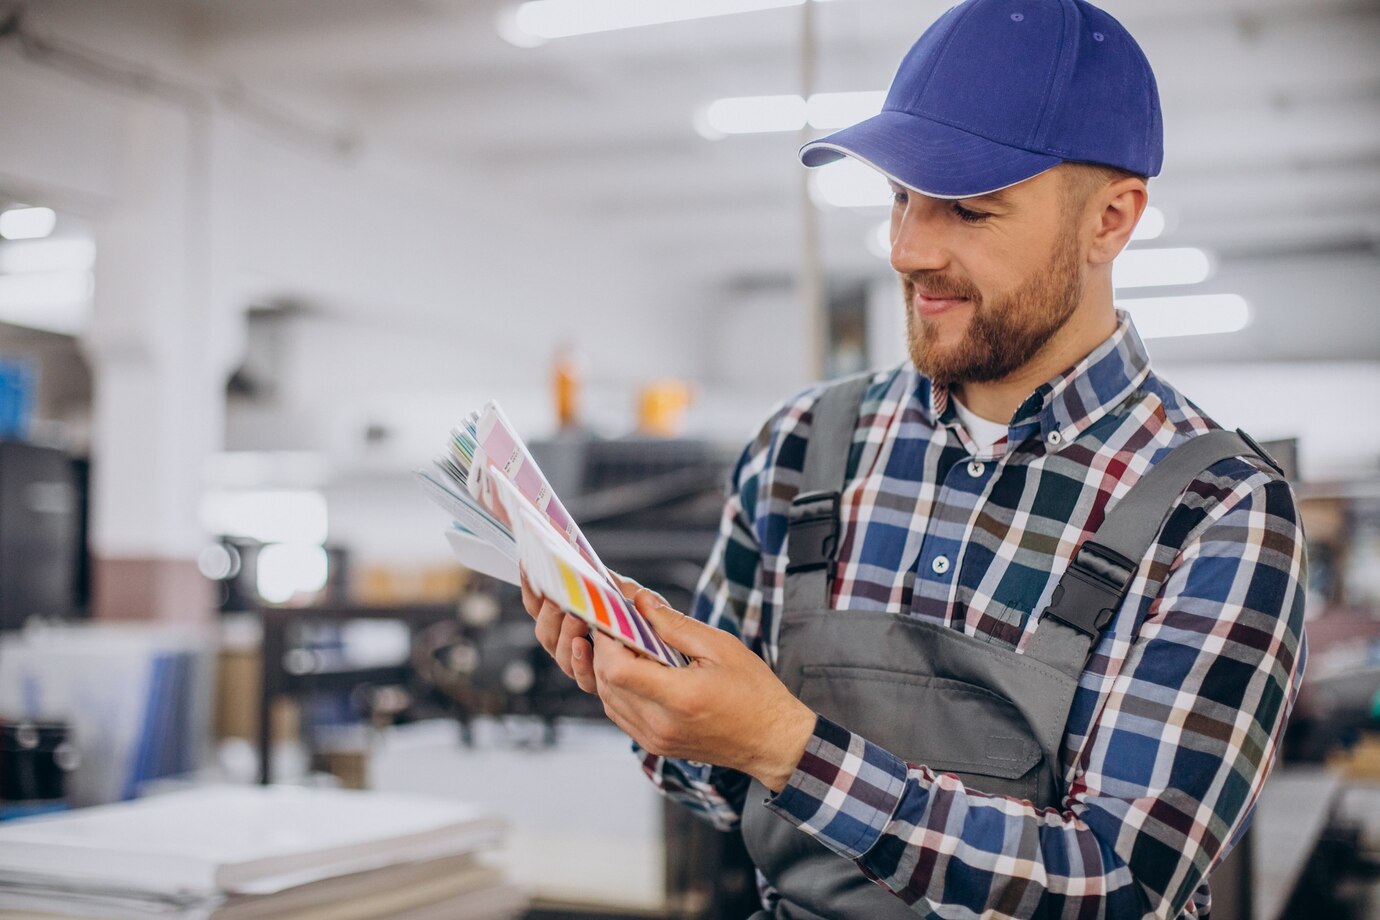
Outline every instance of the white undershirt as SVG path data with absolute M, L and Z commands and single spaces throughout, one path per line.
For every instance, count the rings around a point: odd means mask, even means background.
M 959 418 L 980 451 L 985 452 L 997 442 L 1008 434 L 1008 425 L 1004 423 L 994 422 L 976 415 L 959 401 L 951 392 L 949 397 Z

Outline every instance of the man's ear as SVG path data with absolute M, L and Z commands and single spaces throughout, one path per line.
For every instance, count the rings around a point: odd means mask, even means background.
M 1111 262 L 1126 246 L 1147 205 L 1148 193 L 1144 180 L 1134 177 L 1126 177 L 1109 183 L 1102 189 L 1091 196 L 1089 207 L 1095 211 L 1097 221 L 1088 257 L 1093 264 L 1106 264 Z

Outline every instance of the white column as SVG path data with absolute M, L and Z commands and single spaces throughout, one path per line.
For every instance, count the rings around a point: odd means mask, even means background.
M 224 384 L 239 343 L 227 305 L 219 298 L 213 245 L 213 125 L 210 117 L 158 102 L 135 101 L 129 104 L 117 197 L 94 221 L 97 250 L 95 308 L 85 346 L 94 371 L 91 546 L 94 558 L 94 603 L 97 616 L 126 619 L 203 620 L 211 615 L 211 587 L 196 570 L 196 557 L 208 539 L 198 523 L 205 460 L 224 443 Z

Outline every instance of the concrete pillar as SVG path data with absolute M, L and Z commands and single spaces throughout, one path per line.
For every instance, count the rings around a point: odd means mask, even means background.
M 92 500 L 93 603 L 96 616 L 109 619 L 208 620 L 212 611 L 211 585 L 197 571 L 196 559 L 207 540 L 198 519 L 206 457 L 223 446 L 226 380 L 239 342 L 231 313 L 219 295 L 213 245 L 215 187 L 214 125 L 210 115 L 159 102 L 136 101 L 129 104 L 117 195 L 93 222 L 97 248 L 96 289 L 92 324 L 84 344 L 93 368 Z

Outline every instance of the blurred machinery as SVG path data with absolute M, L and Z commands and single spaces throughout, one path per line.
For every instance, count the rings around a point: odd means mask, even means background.
M 80 762 L 75 748 L 69 741 L 70 729 L 66 723 L 55 721 L 30 721 L 10 722 L 0 721 L 0 821 L 67 809 L 67 776 Z
M 86 556 L 86 465 L 60 450 L 17 440 L 0 440 L 0 630 L 20 628 L 30 616 L 64 620 L 84 611 L 87 597 L 88 562 Z
M 220 535 L 202 551 L 197 560 L 199 570 L 215 587 L 215 605 L 220 614 L 231 614 L 254 611 L 266 600 L 262 595 L 260 556 L 264 549 L 273 545 L 248 537 Z M 287 602 L 291 606 L 302 606 L 307 603 L 328 604 L 343 602 L 348 593 L 350 553 L 343 547 L 327 545 L 319 548 L 325 559 L 325 577 L 318 588 Z

